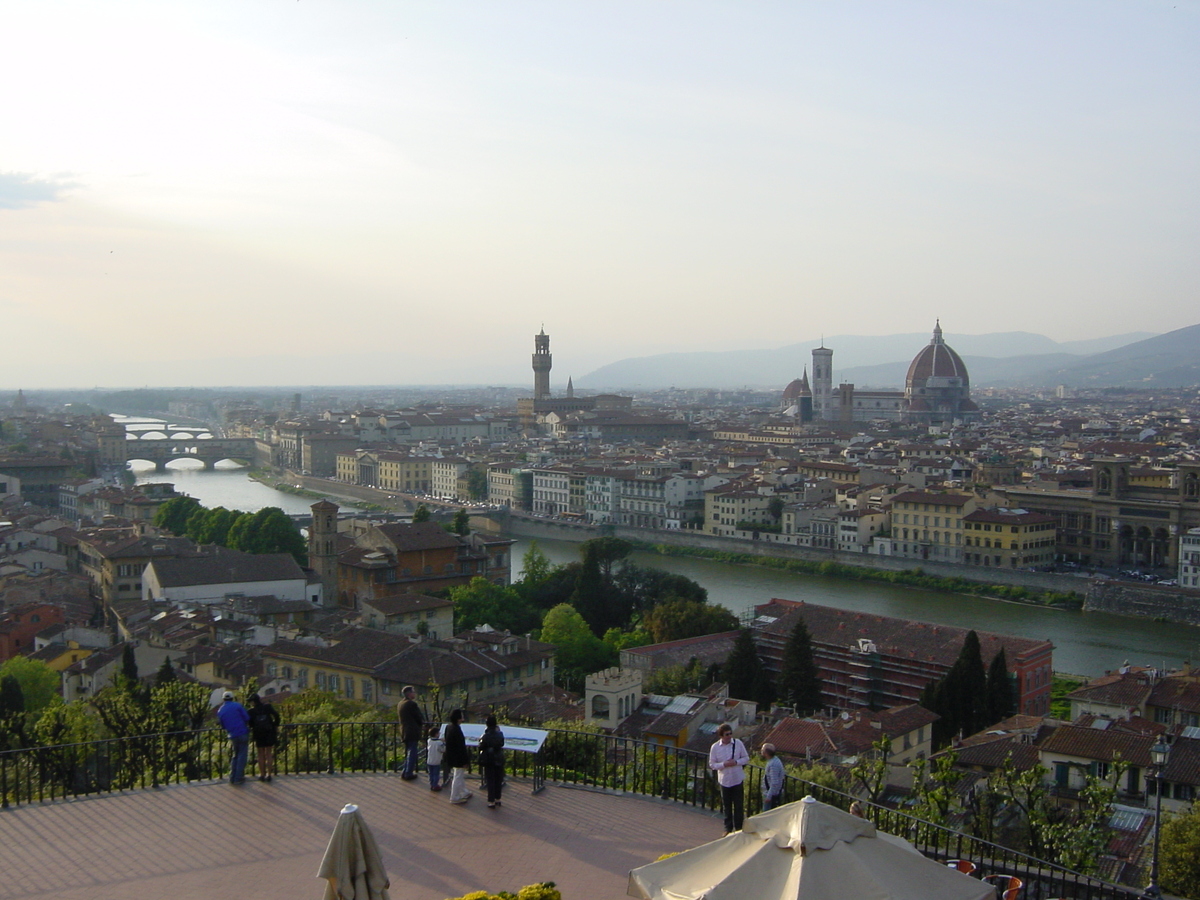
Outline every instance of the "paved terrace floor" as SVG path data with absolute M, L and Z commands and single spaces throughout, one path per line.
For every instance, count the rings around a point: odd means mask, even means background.
M 186 785 L 0 810 L 0 898 L 55 898 L 59 900 L 191 900 L 201 898 L 296 900 L 322 897 L 325 883 L 314 876 L 342 805 L 356 802 L 380 845 L 394 900 L 440 900 L 480 889 L 515 891 L 530 882 L 556 881 L 566 900 L 615 900 L 625 896 L 628 871 L 667 852 L 689 848 L 722 836 L 721 820 L 705 811 L 632 795 L 621 796 L 551 785 L 534 797 L 527 782 L 510 781 L 501 809 L 489 810 L 479 792 L 464 806 L 451 806 L 447 792 L 431 793 L 424 779 L 408 783 L 391 774 L 283 776 L 268 784 L 250 781 L 240 788 L 223 783 Z

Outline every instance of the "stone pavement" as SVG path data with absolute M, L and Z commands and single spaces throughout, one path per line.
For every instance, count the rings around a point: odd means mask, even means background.
M 535 881 L 556 881 L 566 900 L 613 900 L 625 896 L 628 870 L 668 853 L 721 837 L 721 820 L 708 812 L 634 795 L 619 796 L 551 785 L 534 797 L 527 783 L 511 779 L 501 809 L 489 810 L 478 791 L 466 806 L 451 806 L 447 792 L 431 793 L 423 780 L 407 783 L 392 774 L 282 776 L 270 784 L 251 781 L 241 788 L 222 783 L 188 785 L 0 810 L 0 898 L 55 898 L 59 900 L 191 900 L 201 898 L 322 898 L 325 883 L 314 876 L 342 805 L 355 802 L 377 838 L 390 879 L 392 900 L 440 900 L 480 889 L 514 891 Z

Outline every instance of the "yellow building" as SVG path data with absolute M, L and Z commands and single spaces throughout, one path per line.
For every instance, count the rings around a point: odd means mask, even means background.
M 964 529 L 964 517 L 976 508 L 976 500 L 972 494 L 953 492 L 909 491 L 894 496 L 891 506 L 891 533 L 892 555 L 907 558 L 959 563 L 963 561 Z
M 1054 559 L 1056 536 L 1055 517 L 1027 511 L 1000 508 L 988 510 L 975 510 L 963 517 L 965 542 L 963 563 L 973 565 L 1010 568 L 1029 568 L 1050 565 Z

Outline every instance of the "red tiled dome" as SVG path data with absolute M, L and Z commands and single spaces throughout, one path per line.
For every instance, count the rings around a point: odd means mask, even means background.
M 959 355 L 948 345 L 944 343 L 940 324 L 935 327 L 931 342 L 919 352 L 910 365 L 906 379 L 907 385 L 922 384 L 930 377 L 941 377 L 960 378 L 965 386 L 968 382 L 968 375 L 966 367 Z

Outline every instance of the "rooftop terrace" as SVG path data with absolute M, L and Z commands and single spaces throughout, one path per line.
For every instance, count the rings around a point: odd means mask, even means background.
M 315 874 L 342 805 L 356 802 L 377 838 L 391 882 L 391 896 L 408 900 L 440 900 L 480 889 L 515 891 L 526 884 L 554 880 L 569 900 L 624 898 L 628 871 L 665 854 L 721 837 L 721 821 L 705 810 L 633 795 L 622 796 L 552 785 L 533 797 L 528 782 L 511 778 L 501 809 L 489 810 L 478 793 L 466 806 L 451 806 L 447 793 L 431 793 L 424 779 L 409 784 L 392 774 L 278 776 L 271 784 L 249 781 L 242 788 L 219 782 L 138 790 L 85 799 L 13 807 L 0 812 L 0 899 L 53 897 L 59 900 L 236 898 L 320 898 L 325 884 Z

